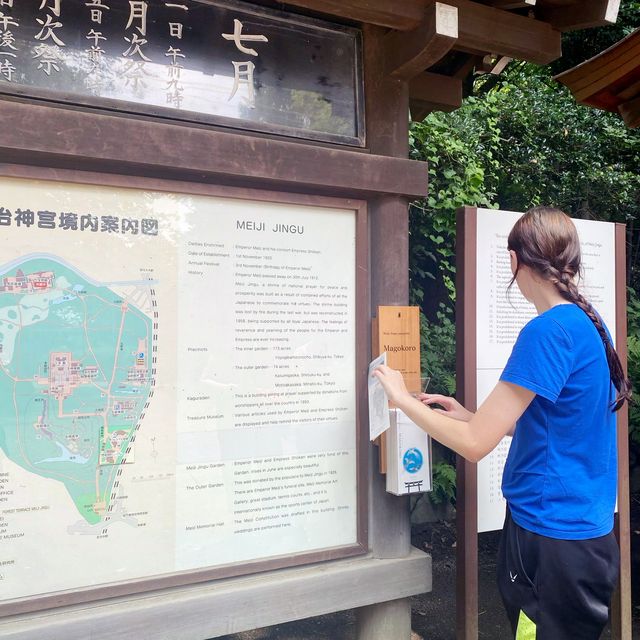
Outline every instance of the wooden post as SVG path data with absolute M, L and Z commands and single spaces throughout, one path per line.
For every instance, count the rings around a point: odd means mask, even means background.
M 477 220 L 475 209 L 466 207 L 457 211 L 456 254 L 457 271 L 456 276 L 457 299 L 456 304 L 456 345 L 457 399 L 472 411 L 477 408 L 476 353 L 476 229 Z M 477 465 L 457 456 L 457 514 L 456 519 L 457 535 L 456 558 L 456 596 L 457 640 L 478 640 L 478 547 L 477 524 Z
M 371 153 L 406 158 L 408 154 L 408 83 L 382 76 L 385 63 L 383 52 L 384 29 L 365 25 L 363 34 L 365 90 L 367 120 L 366 143 Z M 371 234 L 371 317 L 379 305 L 408 304 L 408 213 L 406 199 L 390 195 L 369 200 Z M 375 558 L 396 558 L 408 555 L 410 551 L 410 523 L 408 498 L 392 496 L 386 492 L 385 477 L 379 472 L 377 450 L 370 446 L 369 536 L 371 550 Z M 410 640 L 410 607 L 407 600 L 400 600 L 393 603 L 375 605 L 358 611 L 358 640 L 379 640 L 384 637 L 400 640 Z M 386 635 L 380 635 L 383 628 Z
M 628 429 L 628 404 L 619 410 L 617 417 L 618 437 L 618 511 L 615 522 L 615 528 L 620 550 L 621 567 L 618 588 L 613 598 L 611 618 L 612 628 L 612 639 L 617 640 L 631 640 L 632 636 L 631 572 L 630 559 L 630 505 L 629 482 Z M 616 266 L 616 332 L 617 340 L 616 349 L 625 372 L 627 371 L 626 266 L 626 225 L 616 224 L 615 234 Z
M 401 599 L 361 608 L 357 613 L 357 639 L 366 638 L 366 640 L 384 640 L 409 638 L 411 633 L 411 608 L 409 599 Z
M 408 88 L 406 83 L 381 76 L 380 71 L 384 66 L 383 45 L 384 29 L 366 26 L 364 30 L 364 56 L 367 120 L 367 145 L 372 153 L 398 157 L 408 157 Z M 389 194 L 369 201 L 371 232 L 371 275 L 372 279 L 371 316 L 380 305 L 408 304 L 408 213 L 406 199 Z M 376 459 L 372 471 L 372 485 L 370 495 L 370 543 L 374 556 L 380 558 L 402 557 L 408 555 L 410 548 L 410 528 L 407 498 L 399 498 L 386 493 L 384 478 L 378 471 Z

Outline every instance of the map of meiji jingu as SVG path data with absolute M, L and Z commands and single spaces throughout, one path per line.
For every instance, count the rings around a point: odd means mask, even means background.
M 63 483 L 82 517 L 91 525 L 107 521 L 117 491 L 120 465 L 132 461 L 132 445 L 153 392 L 155 307 L 153 283 L 149 281 L 102 283 L 95 282 L 55 256 L 33 254 L 0 269 L 0 446 L 8 458 L 30 472 Z

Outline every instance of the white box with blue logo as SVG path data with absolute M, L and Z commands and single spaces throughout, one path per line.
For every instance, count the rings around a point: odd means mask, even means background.
M 403 412 L 397 409 L 392 409 L 390 413 L 390 428 L 386 431 L 387 455 L 386 491 L 396 495 L 406 495 L 430 491 L 432 487 L 432 469 L 431 440 L 427 433 L 410 420 Z

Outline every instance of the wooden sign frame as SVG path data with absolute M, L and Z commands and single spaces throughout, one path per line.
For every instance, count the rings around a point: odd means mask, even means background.
M 354 128 L 353 135 L 304 128 L 300 126 L 273 123 L 212 113 L 147 103 L 143 100 L 135 101 L 125 98 L 99 96 L 79 92 L 63 86 L 41 87 L 13 82 L 0 82 L 0 96 L 39 101 L 51 104 L 62 103 L 74 108 L 84 108 L 133 114 L 163 119 L 168 122 L 221 126 L 234 130 L 284 136 L 296 139 L 344 145 L 348 147 L 361 148 L 365 146 L 364 89 L 362 74 L 362 33 L 354 27 L 331 22 L 319 18 L 289 13 L 277 9 L 252 5 L 241 0 L 198 0 L 205 10 L 209 7 L 231 12 L 235 11 L 244 20 L 251 17 L 268 21 L 272 26 L 291 25 L 299 30 L 317 34 L 347 36 L 352 39 L 354 61 L 353 74 L 353 102 Z M 219 18 L 219 14 L 212 14 L 206 19 L 213 20 Z M 153 24 L 156 20 L 149 19 L 149 25 Z M 220 28 L 220 37 L 225 29 Z
M 2 617 L 87 602 L 94 603 L 104 599 L 205 582 L 235 576 L 252 575 L 256 573 L 367 554 L 369 550 L 368 529 L 369 508 L 368 481 L 368 468 L 369 446 L 366 402 L 359 391 L 366 378 L 369 359 L 368 337 L 369 325 L 368 215 L 366 202 L 356 199 L 336 198 L 212 185 L 197 183 L 78 171 L 3 164 L 0 168 L 0 177 L 6 177 L 147 190 L 185 194 L 217 196 L 236 199 L 353 210 L 355 214 L 356 236 L 355 249 L 355 365 L 356 427 L 357 538 L 354 544 L 219 566 L 182 571 L 95 586 L 16 599 L 0 604 L 0 622 Z
M 456 343 L 457 399 L 471 411 L 477 410 L 477 321 L 477 286 L 476 282 L 477 262 L 477 207 L 463 207 L 457 211 L 456 282 L 457 293 L 456 308 Z M 456 584 L 457 606 L 456 618 L 457 640 L 478 640 L 478 510 L 477 465 L 457 456 L 457 569 Z M 630 516 L 628 434 L 628 408 L 626 403 L 617 416 L 618 466 L 618 511 L 615 517 L 615 530 L 620 548 L 621 568 L 618 586 L 612 604 L 612 637 L 616 640 L 631 640 Z M 616 348 L 625 371 L 627 366 L 626 269 L 626 225 L 615 222 Z
M 211 184 L 234 187 L 241 198 L 245 189 L 268 189 L 268 193 L 300 194 L 300 198 L 328 196 L 352 203 L 366 201 L 368 227 L 362 240 L 375 261 L 362 261 L 357 278 L 366 301 L 361 317 L 366 325 L 379 305 L 408 305 L 408 200 L 427 195 L 428 169 L 426 163 L 408 159 L 408 84 L 388 75 L 387 30 L 366 21 L 362 28 L 362 69 L 366 115 L 366 150 L 328 144 L 313 144 L 272 134 L 258 134 L 209 125 L 181 123 L 156 117 L 84 107 L 68 107 L 36 100 L 0 98 L 0 168 L 15 176 L 15 164 L 46 168 L 40 178 L 69 180 L 62 170 L 73 170 L 80 176 L 98 174 L 102 181 L 132 176 L 151 179 L 148 184 L 158 188 L 157 178 L 177 189 L 184 183 L 204 194 Z M 0 618 L 0 636 L 32 640 L 59 635 L 67 640 L 108 639 L 116 633 L 131 639 L 162 637 L 199 640 L 240 632 L 346 609 L 356 609 L 358 638 L 370 640 L 384 629 L 399 637 L 410 630 L 410 596 L 431 590 L 431 556 L 410 546 L 409 499 L 386 494 L 384 476 L 378 473 L 377 450 L 365 439 L 358 475 L 364 508 L 362 522 L 368 544 L 367 554 L 295 567 L 157 589 L 151 593 L 118 597 L 81 604 L 57 607 L 53 616 L 35 612 Z M 371 337 L 367 325 L 357 343 L 368 354 L 358 375 L 358 414 L 367 421 L 367 375 Z M 368 584 L 368 589 L 353 589 L 354 584 Z

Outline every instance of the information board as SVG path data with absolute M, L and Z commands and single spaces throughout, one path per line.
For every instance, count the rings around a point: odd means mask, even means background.
M 17 95 L 194 121 L 203 121 L 247 130 L 274 131 L 286 135 L 362 146 L 364 142 L 359 30 L 230 0 L 168 2 L 164 0 L 125 1 L 119 0 L 5 0 L 0 3 L 0 92 Z
M 507 243 L 508 234 L 521 213 L 483 209 L 477 209 L 476 259 L 476 365 L 477 405 L 480 406 L 497 383 L 521 328 L 536 315 L 536 309 L 521 295 L 516 283 L 507 291 L 512 276 Z M 580 238 L 584 274 L 580 284 L 580 290 L 602 316 L 615 342 L 616 323 L 615 318 L 616 291 L 615 254 L 615 225 L 610 223 L 573 219 Z M 512 438 L 507 435 L 495 450 L 478 463 L 478 532 L 501 529 L 504 522 L 505 502 L 500 489 L 503 469 Z
M 357 209 L 250 199 L 252 195 L 229 197 L 0 177 L 0 430 L 0 604 L 35 596 L 242 563 L 245 573 L 253 561 L 283 558 L 354 545 L 358 542 L 356 431 L 356 233 Z

